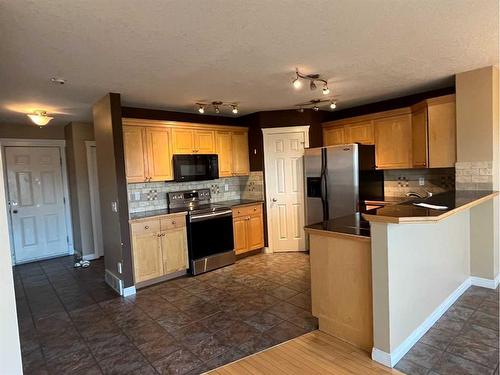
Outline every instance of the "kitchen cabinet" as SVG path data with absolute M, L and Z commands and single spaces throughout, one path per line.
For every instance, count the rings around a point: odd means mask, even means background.
M 145 147 L 145 135 L 142 127 L 128 126 L 124 126 L 123 131 L 124 153 L 127 182 L 131 183 L 138 182 L 143 182 L 147 181 L 147 167 L 145 161 L 146 150 Z
M 216 138 L 217 152 L 219 159 L 219 177 L 248 175 L 249 173 L 248 133 L 245 131 L 216 131 Z
M 345 138 L 345 133 L 343 125 L 338 127 L 334 127 L 328 128 L 323 130 L 323 144 L 326 146 L 339 145 L 344 144 L 346 143 Z
M 236 207 L 232 209 L 233 213 L 233 229 L 235 249 L 236 254 L 239 254 L 254 250 L 259 249 L 264 247 L 264 237 L 263 218 L 262 203 Z
M 204 154 L 215 154 L 215 132 L 212 130 L 186 129 L 178 129 L 173 129 L 173 148 L 174 154 L 191 154 L 195 153 Z
M 377 169 L 403 169 L 412 167 L 412 139 L 411 114 L 405 114 L 386 118 L 382 118 L 374 120 L 374 130 L 376 158 L 376 165 Z
M 127 183 L 160 181 L 173 180 L 171 141 L 171 133 L 169 129 L 163 128 L 152 128 L 136 126 L 123 126 L 124 152 Z
M 131 224 L 132 248 L 134 276 L 135 283 L 137 287 L 148 285 L 156 281 L 161 281 L 169 278 L 178 276 L 189 268 L 185 214 L 179 215 L 170 215 L 158 218 L 134 221 Z
M 456 160 L 456 129 L 455 98 L 454 94 L 440 97 L 429 99 L 412 107 L 413 160 L 413 166 L 423 168 L 447 168 L 454 167 Z
M 368 145 L 374 145 L 374 140 L 373 121 L 367 121 L 345 125 L 344 127 L 345 139 L 346 143 L 358 143 Z

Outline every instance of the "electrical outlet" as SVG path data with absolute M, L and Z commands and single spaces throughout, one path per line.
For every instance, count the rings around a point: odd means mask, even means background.
M 224 184 L 224 189 L 226 192 L 229 191 L 229 185 L 228 184 Z
M 419 182 L 419 186 L 423 186 L 425 185 L 425 181 L 424 177 L 419 177 L 418 182 Z
M 135 201 L 140 201 L 141 197 L 141 193 L 139 192 L 134 192 L 133 195 Z
M 117 270 L 119 274 L 122 274 L 122 262 L 117 262 Z
M 118 212 L 118 202 L 114 201 L 112 201 L 111 204 L 111 208 L 113 212 Z

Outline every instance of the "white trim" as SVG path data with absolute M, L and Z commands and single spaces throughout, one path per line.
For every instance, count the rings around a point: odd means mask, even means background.
M 264 164 L 264 182 L 265 192 L 266 210 L 268 214 L 267 217 L 268 246 L 264 249 L 266 253 L 273 253 L 272 235 L 271 235 L 273 227 L 270 212 L 271 214 L 271 203 L 269 191 L 269 185 L 267 182 L 267 172 L 269 164 L 266 157 L 266 136 L 273 134 L 300 133 L 300 132 L 304 133 L 304 148 L 309 148 L 309 125 L 305 125 L 303 126 L 277 127 L 269 128 L 265 128 L 261 129 L 263 134 L 263 142 Z M 304 210 L 304 218 L 305 216 L 305 208 Z
M 68 240 L 68 255 L 74 255 L 74 248 L 72 224 L 69 189 L 67 170 L 66 151 L 65 153 L 66 144 L 66 140 L 38 139 L 0 138 L 0 146 L 3 158 L 3 167 L 5 178 L 4 182 L 6 194 L 5 198 L 8 202 L 7 169 L 5 155 L 5 147 L 58 147 L 62 163 L 61 169 L 63 182 L 63 193 L 66 204 L 65 205 L 65 218 Z M 11 238 L 11 243 L 13 244 L 13 238 L 11 218 L 9 214 L 9 231 Z M 15 263 L 14 245 L 11 245 L 11 255 L 13 266 Z
M 494 278 L 496 279 L 489 279 L 473 276 L 471 278 L 471 283 L 472 285 L 491 289 L 496 289 L 500 282 L 500 274 L 499 274 Z
M 97 239 L 96 230 L 97 225 L 101 225 L 96 216 L 94 202 L 94 195 L 95 193 L 94 188 L 91 184 L 91 176 L 93 172 L 93 168 L 97 168 L 97 166 L 93 166 L 91 162 L 90 151 L 92 147 L 96 147 L 96 141 L 85 141 L 86 152 L 87 168 L 89 187 L 90 204 L 91 212 L 92 231 L 93 237 L 93 254 L 89 254 L 83 257 L 88 257 L 92 256 L 91 260 L 92 259 L 97 259 L 105 254 L 100 254 L 96 246 Z
M 90 253 L 92 254 L 83 255 L 82 258 L 83 260 L 92 261 L 90 260 L 95 260 L 100 258 L 101 257 L 97 255 L 94 253 Z
M 135 286 L 130 286 L 132 287 L 123 288 L 122 291 L 122 296 L 125 297 L 126 297 L 137 294 L 136 293 L 136 289 Z
M 417 342 L 437 321 L 451 306 L 471 285 L 471 277 L 469 277 L 454 291 L 426 318 L 423 323 L 419 326 L 394 350 L 390 353 L 385 352 L 377 348 L 373 347 L 372 352 L 372 359 L 388 367 L 394 367 L 399 361 Z

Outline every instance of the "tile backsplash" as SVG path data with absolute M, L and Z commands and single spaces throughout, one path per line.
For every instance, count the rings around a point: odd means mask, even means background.
M 236 199 L 263 199 L 263 173 L 259 171 L 257 172 L 251 172 L 249 176 L 229 177 L 206 181 L 200 181 L 180 183 L 172 182 L 164 182 L 136 183 L 127 185 L 128 197 L 129 213 L 140 212 L 167 208 L 167 192 L 208 188 L 211 190 L 212 202 L 217 202 Z
M 416 192 L 423 195 L 427 191 L 435 194 L 455 189 L 455 168 L 435 168 L 433 169 L 419 169 L 397 170 L 388 170 L 384 171 L 384 193 L 386 197 L 400 197 L 404 196 L 409 192 Z

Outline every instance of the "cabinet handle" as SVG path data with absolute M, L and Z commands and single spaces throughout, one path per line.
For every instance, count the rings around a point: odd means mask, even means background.
M 175 225 L 176 223 L 176 221 L 172 221 L 172 225 Z
M 256 211 L 258 209 L 254 208 L 253 211 Z
M 143 228 L 147 230 L 148 228 L 149 230 L 149 225 L 148 227 L 147 225 Z

